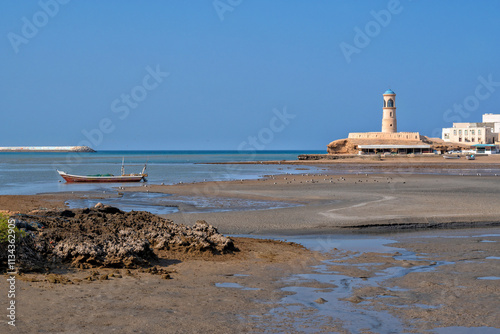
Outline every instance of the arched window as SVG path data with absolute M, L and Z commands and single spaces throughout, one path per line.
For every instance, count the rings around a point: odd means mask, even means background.
M 393 115 L 392 111 L 391 113 L 390 111 L 390 117 L 394 116 Z
M 389 99 L 387 104 L 389 108 L 390 107 L 394 107 L 394 101 L 391 99 Z
M 384 99 L 384 109 L 386 106 L 386 101 Z

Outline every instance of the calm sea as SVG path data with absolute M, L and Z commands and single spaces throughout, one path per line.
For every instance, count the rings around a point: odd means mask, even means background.
M 31 152 L 0 153 L 0 194 L 31 194 L 51 192 L 101 190 L 119 186 L 119 184 L 66 184 L 57 173 L 56 169 L 69 173 L 85 175 L 91 174 L 108 173 L 119 175 L 123 157 L 125 161 L 125 173 L 139 173 L 147 161 L 148 182 L 152 184 L 172 184 L 182 182 L 199 182 L 205 180 L 215 180 L 254 179 L 265 175 L 283 173 L 303 173 L 305 170 L 297 170 L 297 166 L 283 165 L 261 165 L 257 164 L 247 165 L 230 164 L 219 165 L 210 163 L 221 162 L 265 161 L 276 160 L 296 160 L 298 155 L 307 153 L 311 154 L 326 153 L 322 151 L 262 151 L 245 153 L 238 151 L 102 151 L 94 153 L 53 153 Z M 313 171 L 315 167 L 306 167 Z

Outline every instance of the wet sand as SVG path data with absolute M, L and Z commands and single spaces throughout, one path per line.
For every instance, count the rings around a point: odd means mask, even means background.
M 322 298 L 328 302 L 318 308 L 317 315 L 312 318 L 319 322 L 318 315 L 327 314 L 333 308 L 345 310 L 337 316 L 344 319 L 344 329 L 350 329 L 346 332 L 360 332 L 364 325 L 377 333 L 391 332 L 432 333 L 435 328 L 461 327 L 472 334 L 474 328 L 496 327 L 500 333 L 500 249 L 498 245 L 500 241 L 500 229 L 496 229 L 472 229 L 425 231 L 407 233 L 387 234 L 369 239 L 361 239 L 356 242 L 370 245 L 369 250 L 359 243 L 357 249 L 342 249 L 342 239 L 318 239 L 321 244 L 318 248 L 325 248 L 325 245 L 338 243 L 338 251 L 325 250 L 331 259 L 323 262 L 323 268 L 315 275 L 305 275 L 300 278 L 333 283 L 330 290 L 315 290 L 312 298 Z M 392 240 L 383 247 L 376 246 L 383 238 Z
M 16 299 L 18 319 L 15 333 L 101 333 L 115 331 L 119 333 L 211 333 L 260 332 L 261 323 L 252 321 L 252 317 L 261 317 L 287 293 L 279 289 L 284 286 L 281 277 L 301 272 L 317 262 L 317 257 L 298 245 L 261 240 L 237 238 L 236 243 L 242 252 L 233 255 L 199 258 L 180 255 L 164 262 L 162 267 L 170 272 L 171 279 L 164 279 L 159 275 L 153 275 L 137 269 L 95 269 L 91 270 L 63 269 L 56 271 L 64 275 L 65 283 L 49 283 L 50 275 L 28 274 L 19 277 L 16 286 L 18 290 Z M 238 284 L 246 289 L 215 286 L 221 284 Z M 0 289 L 5 292 L 6 282 L 3 278 L 0 283 Z M 95 281 L 87 280 L 95 272 Z M 108 280 L 99 279 L 108 274 Z
M 276 201 L 297 205 L 293 207 L 269 210 L 254 210 L 253 206 L 241 207 L 239 211 L 219 212 L 204 212 L 203 208 L 179 205 L 179 212 L 165 216 L 179 222 L 188 223 L 203 219 L 217 226 L 221 232 L 231 234 L 291 234 L 338 233 L 343 230 L 370 230 L 378 232 L 402 228 L 420 228 L 443 227 L 451 223 L 455 226 L 483 226 L 499 224 L 500 206 L 496 205 L 495 199 L 500 198 L 500 176 L 463 176 L 394 174 L 326 175 L 279 175 L 260 180 L 182 184 L 167 186 L 153 185 L 137 188 L 127 188 L 123 191 L 138 191 L 161 192 L 184 198 L 205 198 L 209 207 L 224 210 L 219 198 L 236 198 L 244 200 Z
M 53 210 L 66 208 L 66 200 L 88 198 L 99 199 L 108 198 L 111 196 L 117 196 L 114 194 L 105 194 L 93 192 L 76 192 L 70 193 L 63 192 L 59 193 L 52 193 L 33 195 L 0 195 L 0 212 L 11 213 L 25 213 L 34 210 Z

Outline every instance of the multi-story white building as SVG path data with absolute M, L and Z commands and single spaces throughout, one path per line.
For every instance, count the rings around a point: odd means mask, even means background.
M 442 138 L 444 141 L 468 144 L 470 145 L 475 144 L 494 144 L 499 142 L 500 124 L 500 115 L 486 114 L 483 117 L 483 122 L 479 123 L 453 123 L 453 128 L 443 128 L 442 133 Z

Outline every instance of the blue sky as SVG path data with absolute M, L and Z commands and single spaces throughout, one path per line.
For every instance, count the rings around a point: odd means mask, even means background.
M 500 1 L 463 1 L 443 2 L 418 0 L 364 1 L 223 0 L 189 1 L 48 0 L 34 1 L 5 0 L 0 15 L 0 74 L 2 133 L 0 146 L 35 145 L 75 145 L 89 142 L 96 150 L 119 149 L 324 149 L 330 141 L 346 137 L 348 132 L 381 131 L 382 93 L 389 87 L 397 93 L 398 131 L 417 131 L 425 135 L 435 135 L 454 121 L 479 122 L 483 113 L 500 113 L 500 46 L 498 42 Z

